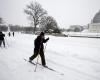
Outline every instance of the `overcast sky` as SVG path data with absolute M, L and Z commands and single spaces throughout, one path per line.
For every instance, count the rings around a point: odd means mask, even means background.
M 61 28 L 67 28 L 71 25 L 86 25 L 91 22 L 91 20 L 98 11 L 99 11 L 100 7 L 100 0 L 0 0 L 0 17 L 4 18 L 5 21 L 9 24 L 14 24 L 25 25 L 29 25 L 30 22 L 29 21 L 27 18 L 27 16 L 24 12 L 24 8 L 25 9 L 27 4 L 30 4 L 31 1 L 36 1 L 40 3 L 45 10 L 47 10 L 48 14 L 51 16 L 55 18 L 58 24 Z

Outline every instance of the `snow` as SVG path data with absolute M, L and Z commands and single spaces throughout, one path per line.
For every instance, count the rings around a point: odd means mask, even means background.
M 100 42 L 99 38 L 88 38 L 70 37 L 58 37 L 47 35 L 46 34 L 46 38 L 49 37 L 50 39 L 45 45 L 46 47 L 45 52 L 46 62 L 49 67 L 58 71 L 58 73 L 49 70 L 39 65 L 37 65 L 37 69 L 36 72 L 34 72 L 35 66 L 25 61 L 24 58 L 27 59 L 33 54 L 34 44 L 34 40 L 36 37 L 36 35 L 24 34 L 19 33 L 15 33 L 15 37 L 8 37 L 7 34 L 5 39 L 6 43 L 6 47 L 5 49 L 2 44 L 2 46 L 0 49 L 0 80 L 100 80 Z M 60 75 L 59 73 L 61 73 L 65 74 L 64 75 Z M 39 59 L 39 63 L 41 63 L 40 57 Z M 33 62 L 38 60 L 36 59 Z
M 70 36 L 74 36 L 79 37 L 77 36 L 82 37 L 89 37 L 96 38 L 100 38 L 100 33 L 94 33 L 86 31 L 82 31 L 84 32 L 63 32 L 63 34 Z

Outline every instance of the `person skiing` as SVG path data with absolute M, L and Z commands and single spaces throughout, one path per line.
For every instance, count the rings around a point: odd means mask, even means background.
M 30 63 L 33 59 L 35 59 L 39 54 L 41 58 L 42 66 L 44 66 L 45 68 L 46 65 L 44 51 L 44 47 L 43 43 L 45 43 L 49 40 L 49 36 L 46 40 L 45 38 L 44 34 L 45 36 L 44 32 L 41 32 L 39 36 L 37 36 L 37 37 L 34 41 L 34 53 L 29 59 Z
M 14 32 L 12 33 L 13 35 L 14 38 Z
M 0 30 L 0 47 L 1 47 L 2 42 L 5 48 L 5 39 L 4 41 L 5 34 L 3 34 Z
M 8 34 L 9 38 L 11 35 L 10 31 Z

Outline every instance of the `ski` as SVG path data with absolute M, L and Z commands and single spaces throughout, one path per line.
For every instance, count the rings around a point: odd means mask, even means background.
M 55 72 L 60 74 L 61 75 L 65 75 L 63 73 L 59 72 L 58 71 L 51 68 L 47 66 L 43 66 L 43 67 Z M 39 65 L 40 65 L 40 64 L 39 63 Z
M 58 71 L 47 66 L 43 66 L 43 67 L 55 72 L 60 74 L 61 75 L 65 75 L 63 73 L 59 72 Z M 36 63 L 38 64 L 42 66 L 40 63 Z
M 26 59 L 23 59 L 26 61 L 34 65 L 37 65 L 35 63 L 30 61 Z
M 64 75 L 64 74 L 58 71 L 47 66 L 43 66 L 45 68 L 54 72 L 58 73 L 60 75 Z M 29 60 L 25 59 L 24 60 L 34 65 L 36 65 L 37 64 L 42 66 L 40 63 L 35 63 L 37 62 L 33 63 L 35 62 L 30 62 Z

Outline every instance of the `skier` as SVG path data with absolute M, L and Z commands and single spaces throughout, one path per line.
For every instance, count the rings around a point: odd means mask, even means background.
M 9 32 L 8 34 L 10 38 L 11 34 L 11 33 Z
M 1 47 L 2 42 L 5 48 L 5 39 L 4 41 L 5 34 L 3 34 L 0 30 L 0 47 Z
M 46 40 L 45 38 L 44 34 L 45 36 L 44 32 L 41 32 L 39 36 L 37 36 L 37 37 L 34 41 L 34 47 L 35 45 L 34 49 L 34 53 L 29 59 L 30 62 L 34 59 L 39 55 L 40 55 L 42 63 L 42 64 L 45 68 L 46 65 L 44 51 L 44 47 L 43 43 L 45 43 L 49 40 L 49 36 Z
M 12 33 L 13 35 L 14 38 L 14 32 Z

